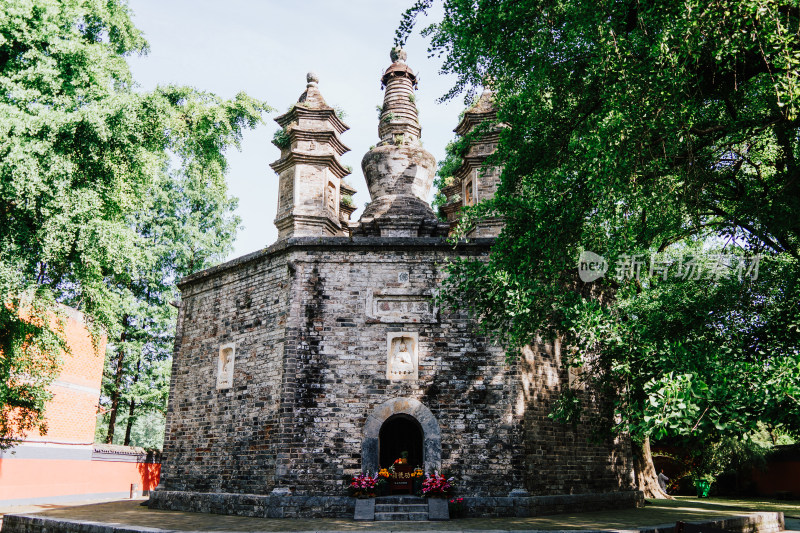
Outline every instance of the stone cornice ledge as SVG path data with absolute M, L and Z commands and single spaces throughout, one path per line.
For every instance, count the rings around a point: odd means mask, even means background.
M 264 249 L 244 255 L 216 266 L 189 275 L 179 280 L 178 287 L 182 288 L 240 266 L 263 258 L 277 256 L 290 251 L 315 250 L 360 250 L 367 249 L 375 251 L 388 250 L 416 250 L 447 249 L 459 251 L 468 250 L 479 253 L 488 251 L 495 242 L 495 238 L 475 238 L 460 242 L 455 246 L 443 238 L 435 237 L 294 237 L 285 240 L 279 241 Z

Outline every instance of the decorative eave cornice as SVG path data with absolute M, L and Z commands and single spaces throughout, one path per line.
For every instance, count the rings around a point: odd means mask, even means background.
M 476 127 L 485 121 L 493 123 L 497 121 L 497 114 L 496 111 L 477 113 L 467 112 L 457 126 L 453 131 L 459 135 L 463 136 Z M 492 129 L 497 128 L 494 124 Z
M 357 192 L 357 190 L 352 187 L 344 182 L 343 181 L 340 185 L 340 192 L 343 194 L 351 195 L 351 196 Z
M 449 198 L 452 196 L 461 192 L 461 185 L 460 180 L 458 183 L 454 183 L 442 188 L 440 192 L 444 195 Z
M 447 218 L 450 215 L 457 213 L 462 206 L 460 200 L 458 202 L 454 202 L 447 204 L 439 206 L 441 211 Z
M 340 135 L 350 128 L 337 116 L 336 111 L 332 108 L 328 107 L 316 109 L 311 109 L 304 107 L 300 104 L 295 104 L 289 111 L 279 116 L 274 119 L 281 127 L 285 128 L 292 123 L 302 118 L 310 118 L 330 122 Z
M 339 178 L 343 178 L 352 172 L 342 165 L 337 156 L 330 154 L 318 155 L 292 150 L 284 157 L 270 164 L 270 166 L 275 172 L 279 174 L 288 167 L 299 164 L 314 164 L 326 166 Z
M 340 212 L 343 212 L 347 214 L 349 219 L 349 217 L 357 208 L 357 206 L 351 205 L 347 205 L 340 203 Z
M 338 136 L 331 130 L 326 130 L 320 131 L 301 129 L 296 126 L 290 126 L 287 130 L 291 140 L 303 140 L 308 141 L 312 140 L 331 145 L 340 156 L 350 151 L 350 148 L 343 144 Z
M 463 162 L 453 173 L 454 178 L 462 179 L 468 175 L 472 169 L 479 168 L 482 166 L 485 161 L 491 154 L 482 154 L 480 155 L 467 156 L 463 158 Z
M 476 145 L 488 142 L 499 142 L 501 128 L 495 126 L 493 128 L 483 132 L 481 136 L 474 138 L 470 144 L 470 149 Z

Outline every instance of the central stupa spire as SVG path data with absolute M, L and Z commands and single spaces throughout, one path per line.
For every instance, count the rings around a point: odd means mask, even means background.
M 397 144 L 397 136 L 402 136 L 404 144 L 420 140 L 421 128 L 419 124 L 414 92 L 417 87 L 417 78 L 412 70 L 405 62 L 407 55 L 405 51 L 399 48 L 393 48 L 390 54 L 392 63 L 381 78 L 381 87 L 385 89 L 384 101 L 380 116 L 379 128 L 380 144 Z
M 353 231 L 354 235 L 369 235 L 385 237 L 414 237 L 447 235 L 448 225 L 438 221 L 427 201 L 436 168 L 436 162 L 433 156 L 423 148 L 419 139 L 421 134 L 414 93 L 417 86 L 417 78 L 412 69 L 405 63 L 407 53 L 399 48 L 393 48 L 390 55 L 392 62 L 381 78 L 382 88 L 385 88 L 384 103 L 381 111 L 378 128 L 380 142 L 363 157 L 362 166 L 372 200 L 365 210 Z

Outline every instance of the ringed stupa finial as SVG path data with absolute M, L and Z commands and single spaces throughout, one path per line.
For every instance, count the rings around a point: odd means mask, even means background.
M 316 87 L 319 81 L 319 78 L 317 74 L 313 72 L 308 72 L 306 77 L 307 79 L 307 87 Z
M 353 235 L 391 237 L 443 236 L 447 234 L 449 226 L 439 221 L 427 201 L 436 168 L 435 157 L 424 149 L 420 141 L 421 128 L 419 122 L 414 91 L 417 85 L 417 77 L 406 62 L 407 54 L 402 48 L 396 46 L 390 49 L 391 64 L 381 78 L 381 85 L 385 92 L 378 125 L 379 143 L 370 149 L 362 160 L 362 168 L 369 190 L 371 201 L 362 214 L 357 225 L 353 226 Z
M 405 62 L 407 58 L 407 54 L 405 50 L 400 47 L 395 46 L 391 49 L 390 53 L 390 57 L 393 63 L 400 62 Z

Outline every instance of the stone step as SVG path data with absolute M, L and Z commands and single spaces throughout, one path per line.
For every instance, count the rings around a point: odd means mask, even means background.
M 386 513 L 393 512 L 428 513 L 428 507 L 427 503 L 421 504 L 377 504 L 376 502 L 375 512 L 381 512 Z
M 428 521 L 428 512 L 377 512 L 375 514 L 375 521 Z
M 421 497 L 408 495 L 396 495 L 392 496 L 383 496 L 375 498 L 376 504 L 427 504 L 427 500 Z

